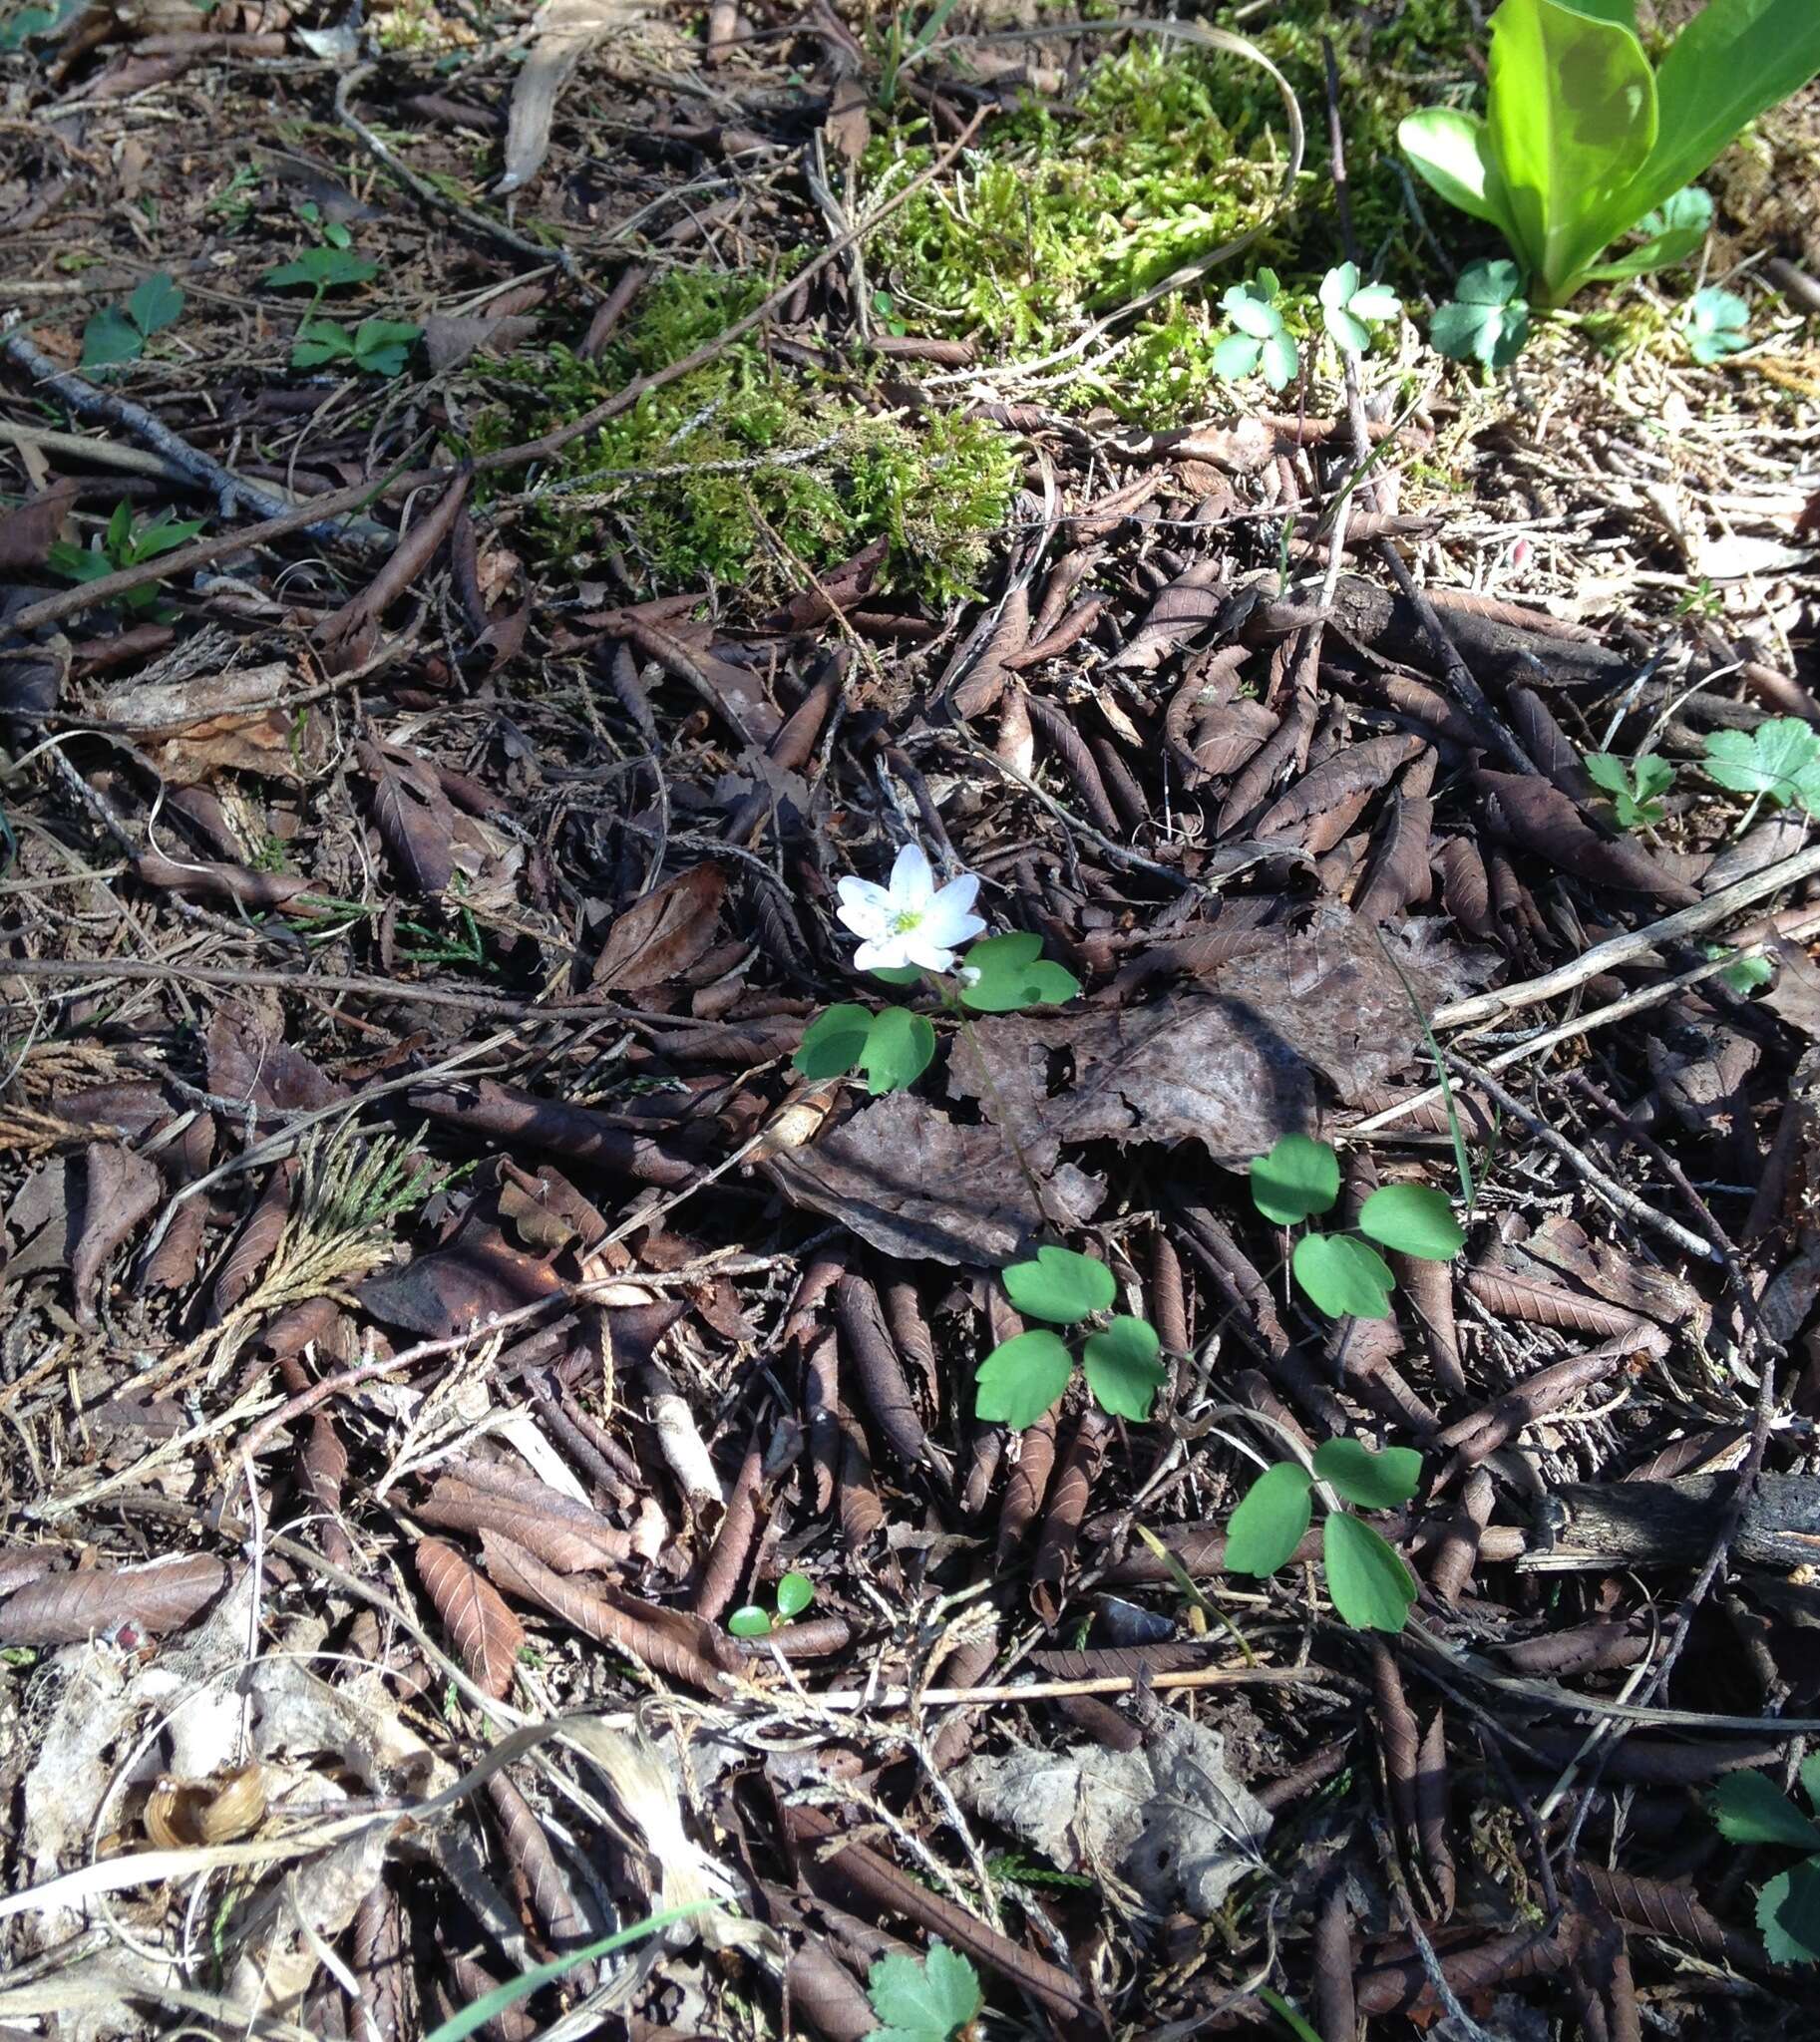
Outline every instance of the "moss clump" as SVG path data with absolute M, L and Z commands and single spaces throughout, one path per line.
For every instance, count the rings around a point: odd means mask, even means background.
M 654 594 L 720 585 L 766 601 L 803 587 L 803 569 L 822 572 L 880 537 L 889 545 L 880 583 L 940 605 L 974 592 L 991 537 L 1001 528 L 1019 473 L 1015 447 L 991 426 L 940 413 L 917 421 L 878 414 L 838 392 L 831 378 L 784 369 L 754 340 L 733 345 L 708 365 L 644 397 L 628 412 L 568 447 L 539 483 L 562 486 L 529 510 L 526 527 L 557 558 L 584 561 L 610 547 Z M 631 379 L 674 362 L 717 335 L 765 295 L 765 279 L 680 270 L 650 289 L 620 341 L 593 364 L 562 351 L 504 371 L 505 398 L 478 416 L 471 434 L 476 451 L 491 451 L 588 410 Z

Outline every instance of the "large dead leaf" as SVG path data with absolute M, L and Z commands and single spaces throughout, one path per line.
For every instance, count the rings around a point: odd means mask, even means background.
M 0 1645 L 41 1646 L 69 1644 L 129 1623 L 139 1632 L 161 1635 L 181 1627 L 220 1591 L 228 1578 L 226 1565 L 211 1555 L 193 1553 L 121 1569 L 95 1569 L 47 1576 L 26 1585 L 0 1604 Z
M 985 1062 L 984 1075 L 965 1037 L 950 1050 L 949 1087 L 978 1102 L 994 1122 L 1009 1114 L 1011 1129 L 1032 1160 L 1061 1143 L 1200 1141 L 1214 1162 L 1236 1168 L 1268 1150 L 1285 1133 L 1312 1131 L 1317 1119 L 1311 1073 L 1274 1021 L 1246 1002 L 1199 992 L 1183 992 L 1147 1005 L 1106 1006 L 1067 1014 L 1009 1016 L 977 1024 L 973 1037 Z
M 139 747 L 168 782 L 181 788 L 206 782 L 225 770 L 239 770 L 294 783 L 304 778 L 326 748 L 320 719 L 307 720 L 300 729 L 297 717 L 277 705 L 296 681 L 289 663 L 279 662 L 223 673 L 203 674 L 168 684 L 144 684 L 105 694 L 103 713 L 136 737 Z
M 961 1126 L 922 1099 L 901 1092 L 860 1111 L 812 1146 L 770 1157 L 763 1167 L 787 1197 L 837 1219 L 887 1254 L 958 1264 L 999 1264 L 1027 1248 L 1045 1223 L 1001 1134 L 991 1127 Z M 1042 1136 L 1030 1155 L 1056 1221 L 1079 1225 L 1096 1211 L 1104 1187 L 1071 1166 L 1056 1162 L 1056 1141 Z
M 727 885 L 726 867 L 706 862 L 672 878 L 645 895 L 613 921 L 590 982 L 594 990 L 640 989 L 660 985 L 697 963 L 714 942 Z
M 418 1573 L 468 1668 L 489 1694 L 501 1698 L 510 1691 L 519 1650 L 525 1641 L 524 1628 L 495 1588 L 450 1545 L 439 1539 L 424 1539 L 417 1545 L 415 1557 Z
M 518 190 L 534 177 L 547 154 L 550 128 L 557 98 L 582 56 L 593 43 L 639 19 L 644 9 L 629 0 L 550 0 L 540 16 L 537 38 L 515 84 L 505 156 L 505 171 L 496 188 L 503 193 Z

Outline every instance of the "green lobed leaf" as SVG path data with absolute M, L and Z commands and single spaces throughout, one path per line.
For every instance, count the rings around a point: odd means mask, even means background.
M 1345 309 L 1328 306 L 1323 308 L 1323 322 L 1329 335 L 1342 351 L 1355 355 L 1363 355 L 1370 343 L 1370 335 L 1362 322 Z
M 1287 1562 L 1310 1526 L 1312 1511 L 1311 1477 L 1298 1462 L 1283 1462 L 1267 1469 L 1252 1485 L 1233 1514 L 1227 1528 L 1226 1564 L 1234 1571 L 1260 1576 L 1269 1575 Z
M 1375 1453 L 1353 1438 L 1332 1438 L 1322 1443 L 1313 1454 L 1313 1473 L 1346 1501 L 1362 1509 L 1378 1511 L 1396 1509 L 1416 1495 L 1421 1475 L 1421 1455 L 1413 1449 L 1391 1447 Z
M 1748 346 L 1749 305 L 1741 296 L 1717 287 L 1708 287 L 1698 291 L 1688 303 L 1685 315 L 1690 351 L 1696 361 L 1709 365 Z
M 1631 766 L 1629 761 L 1618 755 L 1600 752 L 1583 754 L 1583 762 L 1589 776 L 1598 787 L 1612 794 L 1628 794 L 1632 788 Z
M 262 279 L 267 287 L 278 289 L 301 285 L 324 289 L 367 281 L 378 273 L 378 264 L 355 254 L 347 247 L 322 246 L 309 249 L 292 261 L 267 271 Z
M 855 1069 L 864 1053 L 873 1018 L 870 1010 L 855 1004 L 842 1004 L 827 1009 L 809 1025 L 792 1060 L 793 1067 L 807 1079 L 820 1080 L 841 1076 Z
M 1329 1210 L 1337 1199 L 1340 1181 L 1338 1156 L 1330 1145 L 1297 1133 L 1281 1137 L 1269 1154 L 1251 1164 L 1250 1183 L 1254 1205 L 1263 1216 L 1278 1225 L 1296 1225 L 1310 1216 Z
M 1820 1851 L 1820 1828 L 1797 1808 L 1767 1774 L 1748 1770 L 1726 1773 L 1713 1789 L 1712 1806 L 1719 1833 L 1728 1841 L 1741 1844 L 1771 1844 L 1808 1852 Z
M 935 1054 L 936 1036 L 930 1021 L 902 1008 L 885 1008 L 873 1018 L 860 1061 L 867 1075 L 869 1092 L 875 1096 L 908 1089 L 924 1073 Z
M 410 352 L 422 334 L 422 328 L 413 322 L 371 318 L 362 321 L 354 335 L 354 355 L 359 366 L 371 373 L 394 377 L 403 371 Z
M 143 352 L 146 336 L 118 307 L 108 307 L 88 320 L 84 327 L 81 366 L 89 370 L 119 365 L 137 360 Z
M 1222 307 L 1240 333 L 1260 342 L 1281 331 L 1283 326 L 1282 315 L 1260 284 L 1255 282 L 1233 285 L 1222 295 Z
M 1354 293 L 1346 308 L 1357 319 L 1370 323 L 1384 322 L 1398 318 L 1402 309 L 1401 301 L 1397 294 L 1381 283 L 1368 285 Z
M 1080 982 L 1061 965 L 1041 958 L 1041 938 L 1031 933 L 1017 932 L 984 939 L 971 947 L 961 960 L 964 972 L 978 974 L 969 982 L 963 981 L 959 996 L 962 1004 L 973 1011 L 996 1013 L 1015 1012 L 1038 1006 L 1062 1004 L 1080 994 Z
M 1328 1513 L 1323 1526 L 1323 1556 L 1330 1599 L 1342 1620 L 1353 1629 L 1401 1632 L 1418 1590 L 1407 1564 L 1372 1528 L 1345 1512 Z
M 1226 381 L 1243 381 L 1257 370 L 1264 351 L 1260 342 L 1243 334 L 1233 334 L 1225 337 L 1215 347 L 1212 359 L 1214 371 Z
M 1431 1188 L 1412 1185 L 1394 1185 L 1381 1188 L 1366 1198 L 1359 1212 L 1358 1228 L 1371 1239 L 1393 1250 L 1426 1260 L 1448 1261 L 1465 1245 L 1465 1235 L 1445 1194 Z
M 331 361 L 352 358 L 354 351 L 354 339 L 339 322 L 317 318 L 301 320 L 293 340 L 290 359 L 291 367 L 304 368 L 319 366 Z
M 1820 739 L 1806 723 L 1796 718 L 1777 718 L 1765 722 L 1754 731 L 1724 730 L 1707 734 L 1704 770 L 1719 785 L 1735 792 L 1761 797 L 1780 807 L 1798 801 L 1812 813 L 1820 813 Z
M 769 1635 L 773 1628 L 772 1617 L 763 1607 L 755 1604 L 748 1604 L 735 1609 L 727 1618 L 727 1628 L 732 1635 L 744 1638 L 757 1638 Z
M 1349 260 L 1327 270 L 1318 288 L 1318 300 L 1325 309 L 1344 308 L 1360 287 L 1360 273 L 1356 264 Z
M 869 1970 L 867 1991 L 873 2010 L 883 2025 L 868 2042 L 948 2042 L 977 2018 L 984 2000 L 979 1978 L 969 1959 L 935 1939 L 923 1960 L 897 1953 L 880 1959 Z
M 1149 1420 L 1157 1391 L 1167 1377 L 1167 1370 L 1158 1358 L 1161 1344 L 1158 1334 L 1145 1320 L 1119 1314 L 1107 1327 L 1090 1335 L 1083 1345 L 1082 1364 L 1088 1387 L 1101 1408 L 1111 1414 L 1142 1422 Z
M 782 1575 L 777 1584 L 775 1598 L 777 1614 L 788 1621 L 800 1615 L 813 1603 L 815 1593 L 814 1584 L 808 1576 L 797 1570 L 791 1570 Z
M 1394 1286 L 1394 1274 L 1370 1245 L 1351 1236 L 1306 1233 L 1296 1242 L 1291 1258 L 1292 1274 L 1306 1296 L 1323 1312 L 1334 1318 L 1349 1316 L 1382 1320 L 1390 1316 L 1389 1296 Z
M 1117 1296 L 1116 1282 L 1105 1264 L 1091 1257 L 1060 1247 L 1040 1246 L 1033 1260 L 1011 1264 L 1001 1272 L 1006 1293 L 1021 1313 L 1057 1323 L 1070 1324 L 1113 1306 Z
M 1455 296 L 1459 303 L 1489 307 L 1503 307 L 1511 304 L 1519 297 L 1522 278 L 1518 264 L 1507 259 L 1480 259 L 1468 265 L 1461 273 L 1456 283 Z
M 169 273 L 155 272 L 138 285 L 127 301 L 127 315 L 148 337 L 176 323 L 182 314 L 186 295 Z
M 1759 1890 L 1756 1917 L 1770 1961 L 1782 1964 L 1820 1963 L 1820 1866 L 1811 1857 L 1771 1879 Z
M 1073 1372 L 1073 1360 L 1067 1345 L 1055 1333 L 1035 1328 L 998 1345 L 979 1366 L 976 1376 L 975 1417 L 1001 1422 L 1021 1431 L 1033 1424 L 1060 1399 Z

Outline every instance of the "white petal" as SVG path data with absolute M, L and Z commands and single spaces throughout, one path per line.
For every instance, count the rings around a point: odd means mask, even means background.
M 837 889 L 839 897 L 838 917 L 847 928 L 864 937 L 884 935 L 894 917 L 891 897 L 884 888 L 870 881 L 849 877 L 840 880 Z
M 932 941 L 924 928 L 919 927 L 899 940 L 906 961 L 928 971 L 943 973 L 949 971 L 955 962 L 955 952 Z
M 933 875 L 926 855 L 916 844 L 908 844 L 899 851 L 892 870 L 890 892 L 895 906 L 901 910 L 916 911 L 926 906 L 933 894 Z
M 987 926 L 980 917 L 967 911 L 963 904 L 946 902 L 939 895 L 921 917 L 917 927 L 926 939 L 944 945 L 955 945 L 968 941 Z
M 955 907 L 969 912 L 974 906 L 980 882 L 978 874 L 963 873 L 942 886 L 934 895 L 933 904 Z
M 854 954 L 853 962 L 856 969 L 864 971 L 902 968 L 907 962 L 906 946 L 903 938 L 893 938 L 863 942 Z

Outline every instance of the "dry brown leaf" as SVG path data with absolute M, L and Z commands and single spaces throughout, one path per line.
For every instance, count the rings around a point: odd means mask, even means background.
M 590 982 L 592 990 L 637 990 L 662 985 L 695 965 L 714 943 L 729 877 L 725 866 L 710 861 L 684 872 L 656 887 L 613 920 Z
M 71 1239 L 70 1264 L 74 1315 L 78 1324 L 89 1330 L 97 1326 L 96 1303 L 103 1272 L 114 1252 L 158 1203 L 164 1190 L 157 1167 L 134 1152 L 115 1144 L 94 1144 L 85 1153 L 82 1218 Z
M 511 1688 L 517 1657 L 526 1635 L 519 1620 L 497 1592 L 452 1546 L 439 1539 L 424 1539 L 416 1547 L 415 1560 L 419 1576 L 467 1666 L 481 1686 L 496 1698 L 503 1698 Z
M 212 1555 L 192 1554 L 120 1569 L 96 1569 L 47 1576 L 27 1584 L 0 1603 L 0 1644 L 11 1646 L 50 1646 L 77 1642 L 128 1623 L 141 1632 L 159 1637 L 182 1627 L 226 1586 L 228 1569 Z
M 505 155 L 505 171 L 495 189 L 502 194 L 520 189 L 536 175 L 547 155 L 550 128 L 557 100 L 583 54 L 597 41 L 639 20 L 644 8 L 625 0 L 550 0 L 539 16 L 536 39 L 515 83 Z

